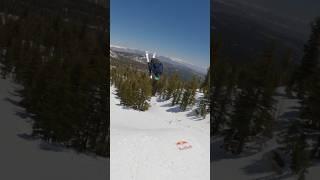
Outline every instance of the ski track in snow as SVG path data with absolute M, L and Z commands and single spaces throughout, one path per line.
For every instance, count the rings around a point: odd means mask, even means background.
M 177 107 L 173 107 L 169 106 L 169 101 L 158 102 L 154 96 L 151 100 L 151 106 L 149 110 L 145 112 L 141 112 L 130 109 L 126 109 L 119 105 L 120 101 L 116 96 L 114 87 L 110 87 L 110 110 L 111 122 L 110 133 L 111 137 L 110 156 L 111 180 L 210 180 L 210 132 L 209 115 L 203 120 L 197 119 L 187 114 L 192 111 L 179 112 Z M 185 150 L 179 150 L 175 144 L 180 140 L 187 140 L 193 147 Z
M 25 113 L 24 109 L 15 105 L 15 102 L 19 102 L 20 98 L 14 95 L 14 90 L 19 87 L 8 80 L 0 79 L 0 140 L 1 144 L 0 151 L 0 180 L 21 180 L 19 179 L 33 180 L 106 180 L 109 172 L 108 161 L 106 158 L 87 156 L 89 155 L 79 154 L 71 150 L 66 149 L 47 144 L 36 139 L 29 138 L 28 134 L 32 133 L 32 125 L 29 118 L 23 118 L 17 115 L 17 113 Z M 45 147 L 53 149 L 51 150 L 44 150 L 39 147 Z

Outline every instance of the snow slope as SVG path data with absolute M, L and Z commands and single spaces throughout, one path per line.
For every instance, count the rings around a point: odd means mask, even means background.
M 110 134 L 111 138 L 110 151 L 110 173 L 111 180 L 210 180 L 210 131 L 209 116 L 205 119 L 198 119 L 191 115 L 191 110 L 184 112 L 179 112 L 179 107 L 171 107 L 168 101 L 159 102 L 155 97 L 151 99 L 151 108 L 145 112 L 141 112 L 130 109 L 126 109 L 119 105 L 119 101 L 115 94 L 115 88 L 110 87 Z M 184 140 L 189 142 L 193 148 L 183 150 L 179 150 L 175 143 L 180 140 Z
M 0 180 L 21 180 L 19 179 L 33 180 L 105 180 L 109 177 L 108 173 L 107 159 L 98 157 L 96 158 L 82 154 L 78 154 L 70 150 L 65 149 L 61 147 L 57 147 L 44 143 L 37 139 L 34 139 L 27 135 L 31 133 L 31 120 L 27 118 L 23 118 L 19 116 L 25 112 L 23 108 L 16 106 L 15 103 L 19 101 L 19 97 L 14 95 L 14 90 L 19 87 L 7 80 L 0 79 L 0 140 L 1 144 L 0 151 Z

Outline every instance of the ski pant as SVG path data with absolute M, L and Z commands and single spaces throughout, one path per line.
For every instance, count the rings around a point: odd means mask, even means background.
M 152 66 L 150 62 L 148 62 L 148 64 L 149 76 L 150 76 L 152 72 L 151 73 Z

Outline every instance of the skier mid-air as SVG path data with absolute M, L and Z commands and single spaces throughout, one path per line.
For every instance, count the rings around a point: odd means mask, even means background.
M 148 65 L 149 74 L 150 78 L 155 80 L 159 80 L 161 75 L 163 71 L 163 66 L 161 62 L 156 58 L 156 54 L 154 53 L 153 52 L 153 57 L 152 57 L 150 62 L 149 57 L 149 55 L 147 51 L 146 52 L 146 57 Z

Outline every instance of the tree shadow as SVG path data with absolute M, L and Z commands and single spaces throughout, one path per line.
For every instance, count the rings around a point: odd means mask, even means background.
M 40 139 L 40 144 L 39 142 L 38 146 L 41 150 L 57 152 L 61 152 L 65 151 L 66 147 L 63 146 L 58 144 L 45 142 L 46 141 L 41 140 L 41 138 L 37 136 L 34 136 L 30 134 L 25 133 L 21 133 L 16 135 L 18 136 L 18 137 L 23 139 L 27 141 L 39 141 Z
M 12 99 L 12 98 L 7 97 L 3 99 L 5 100 L 3 101 L 6 101 L 16 106 L 22 107 L 20 101 Z
M 42 150 L 46 151 L 59 152 L 65 152 L 65 151 L 67 148 L 65 146 L 54 143 L 50 143 L 43 141 L 42 140 L 39 144 L 39 148 Z
M 210 160 L 214 162 L 215 161 L 219 161 L 225 159 L 235 159 L 240 158 L 240 156 L 227 153 L 226 153 L 222 147 L 224 142 L 222 137 L 221 139 L 216 140 L 210 143 Z
M 43 140 L 41 140 L 41 138 L 37 136 L 35 136 L 25 133 L 21 133 L 17 135 L 18 137 L 23 139 L 27 141 L 33 142 L 37 141 L 37 145 L 39 149 L 44 151 L 59 152 L 73 152 L 75 153 L 84 155 L 89 156 L 96 159 L 101 157 L 104 158 L 104 157 L 97 155 L 91 152 L 81 152 L 74 150 L 76 149 L 66 147 L 66 146 L 56 143 L 50 143 Z
M 295 110 L 300 110 L 302 108 L 299 106 L 293 106 L 289 108 Z
M 34 118 L 35 117 L 31 114 L 23 110 L 19 111 L 16 111 L 15 114 L 16 115 L 20 117 L 22 119 Z M 16 100 L 15 100 L 11 98 L 6 97 L 5 99 L 4 97 L 4 101 L 6 101 L 14 105 L 14 106 L 24 108 L 20 101 Z M 31 120 L 26 121 L 29 123 L 33 121 Z
M 7 92 L 12 96 L 17 97 L 23 97 L 21 94 L 21 90 L 13 90 L 13 92 L 9 91 L 11 92 Z
M 197 114 L 195 110 L 191 110 L 193 111 L 188 112 L 186 116 L 192 120 L 196 121 L 200 121 L 205 119 L 205 118 Z M 207 116 L 210 116 L 210 114 L 207 114 Z
M 38 145 L 40 149 L 48 151 L 61 152 L 66 148 L 61 145 L 56 144 L 52 144 L 42 141 Z M 32 120 L 33 116 L 29 113 L 22 110 L 23 111 L 16 111 L 15 114 L 16 115 L 22 119 L 26 120 L 27 123 L 32 123 Z M 40 140 L 40 138 L 36 136 L 31 135 L 31 134 L 24 133 L 21 133 L 17 134 L 17 136 L 22 139 L 28 141 L 35 141 Z M 7 97 L 3 100 L 6 101 L 12 104 L 17 107 L 21 107 L 24 108 L 21 103 L 20 101 Z M 19 96 L 20 95 L 10 93 L 10 94 L 15 96 Z
M 299 111 L 293 110 L 295 111 L 291 111 L 283 113 L 280 117 L 282 119 L 294 119 L 298 117 L 299 117 L 300 113 Z
M 262 152 L 261 151 L 264 149 L 261 149 L 253 147 L 244 147 L 243 152 L 240 154 L 234 154 L 230 152 L 226 152 L 223 146 L 224 146 L 224 142 L 223 138 L 219 138 L 210 143 L 210 160 L 213 161 L 219 161 L 225 159 L 235 159 L 244 158 L 255 155 Z
M 181 110 L 179 106 L 175 106 L 175 107 L 170 108 L 166 110 L 167 112 L 176 113 L 181 112 Z
M 248 174 L 256 174 L 269 173 L 273 173 L 274 171 L 272 170 L 272 166 L 271 162 L 268 161 L 265 156 L 262 156 L 262 158 L 249 165 L 242 169 Z
M 160 106 L 161 107 L 173 107 L 172 104 L 173 103 L 169 103 L 165 104 Z
M 160 103 L 162 102 L 169 101 L 164 99 L 158 98 L 157 98 L 156 101 Z
M 32 118 L 33 117 L 30 113 L 19 111 L 18 110 L 15 114 L 23 119 Z
M 26 133 L 21 133 L 16 135 L 18 136 L 18 137 L 28 141 L 33 141 L 41 139 L 38 137 L 36 137 Z

